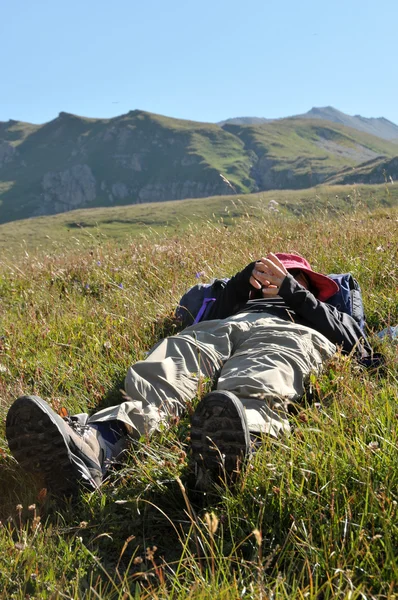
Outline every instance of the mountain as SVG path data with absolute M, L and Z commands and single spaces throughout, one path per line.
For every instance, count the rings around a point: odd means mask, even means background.
M 235 117 L 237 118 L 232 118 L 216 123 L 221 127 L 227 124 L 240 125 L 257 125 L 266 123 L 274 120 L 275 119 L 270 119 L 259 117 Z
M 350 116 L 330 106 L 328 107 L 314 107 L 306 113 L 289 117 L 293 119 L 318 119 L 340 124 L 384 139 L 398 142 L 398 126 L 392 122 L 382 117 L 376 118 L 368 118 L 358 115 Z M 261 124 L 267 122 L 276 121 L 280 119 L 267 119 L 259 117 L 238 117 L 225 120 L 218 123 L 221 127 L 227 124 L 248 125 Z
M 53 121 L 40 125 L 11 121 L 0 123 L 0 223 L 35 216 L 55 214 L 75 209 L 163 201 L 174 199 L 206 197 L 234 192 L 240 194 L 272 189 L 299 189 L 320 183 L 346 168 L 353 168 L 364 162 L 381 157 L 388 159 L 398 155 L 398 145 L 340 124 L 314 119 L 283 119 L 251 125 L 225 123 L 222 127 L 214 124 L 175 119 L 137 110 L 111 119 L 93 119 L 62 112 Z
M 219 174 L 225 175 L 237 191 L 244 193 L 251 190 L 255 184 L 250 175 L 250 162 L 239 139 L 215 125 L 172 119 L 136 110 L 112 119 L 90 119 L 61 112 L 57 118 L 41 126 L 25 129 L 24 125 L 13 121 L 1 124 L 0 135 L 0 222 L 27 217 L 58 213 L 76 208 L 159 201 L 191 197 L 201 197 L 226 193 L 231 190 Z
M 353 168 L 347 168 L 327 179 L 325 183 L 332 185 L 349 184 L 372 184 L 393 183 L 398 181 L 398 156 L 391 159 L 386 159 L 381 157 L 371 160 Z
M 321 183 L 344 168 L 353 167 L 381 156 L 392 157 L 398 155 L 398 145 L 344 126 L 326 121 L 288 118 L 273 121 L 255 126 L 226 124 L 222 128 L 242 140 L 246 152 L 252 156 L 252 165 L 251 174 L 260 190 L 308 188 Z
M 302 115 L 298 115 L 299 118 L 318 119 L 326 120 L 344 125 L 375 136 L 385 139 L 398 141 L 398 126 L 392 122 L 382 117 L 376 118 L 366 118 L 359 115 L 351 116 L 344 113 L 331 107 L 315 108 Z

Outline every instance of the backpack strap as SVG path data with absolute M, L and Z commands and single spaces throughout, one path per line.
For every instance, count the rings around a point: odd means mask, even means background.
M 225 287 L 228 279 L 216 279 L 211 283 L 200 283 L 193 286 L 182 296 L 175 310 L 175 315 L 184 327 L 197 323 L 206 319 L 212 305 L 217 298 L 221 289 Z
M 224 288 L 229 279 L 228 277 L 223 279 L 215 279 L 209 287 L 204 290 L 203 300 L 202 304 L 194 321 L 194 324 L 206 320 L 209 313 L 212 305 L 217 299 L 219 291 Z
M 216 299 L 216 297 L 203 297 L 203 302 L 196 317 L 194 321 L 194 325 L 202 320 L 205 320 L 204 317 L 205 314 L 210 307 L 210 306 Z M 209 289 L 211 293 L 211 288 L 209 288 Z M 206 295 L 206 290 L 205 293 Z

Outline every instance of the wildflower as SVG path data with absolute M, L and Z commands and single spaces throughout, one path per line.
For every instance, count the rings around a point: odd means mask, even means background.
M 368 444 L 368 448 L 369 448 L 374 451 L 378 451 L 379 449 L 379 445 L 377 441 L 373 441 Z
M 121 283 L 119 283 L 118 286 L 120 289 L 123 289 L 123 284 Z
M 206 274 L 205 273 L 204 271 L 199 271 L 201 272 L 196 272 L 195 277 L 196 278 L 198 279 Z
M 98 260 L 97 262 L 97 266 L 101 266 L 101 261 Z
M 149 561 L 153 562 L 154 558 L 154 555 L 158 547 L 154 546 L 153 545 L 152 550 L 149 546 L 146 550 L 146 557 Z
M 16 542 L 15 544 L 15 548 L 20 551 L 23 551 L 26 547 L 27 546 L 25 542 Z
M 206 523 L 206 524 L 211 535 L 212 535 L 217 532 L 219 521 L 218 517 L 213 513 L 213 512 L 209 514 L 207 511 L 204 516 Z

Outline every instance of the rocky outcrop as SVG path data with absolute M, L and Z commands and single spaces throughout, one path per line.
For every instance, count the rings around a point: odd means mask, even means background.
M 321 149 L 331 154 L 359 162 L 363 162 L 374 159 L 379 156 L 376 152 L 359 144 L 353 144 L 350 146 L 345 146 L 334 141 L 323 138 L 318 139 L 320 140 L 313 142 Z
M 305 160 L 297 161 L 289 167 L 281 168 L 279 161 L 262 156 L 253 168 L 252 175 L 255 179 L 259 189 L 265 190 L 280 189 L 294 189 L 307 188 L 322 183 L 326 177 L 324 173 L 316 171 Z
M 49 172 L 44 175 L 42 182 L 43 196 L 43 200 L 35 216 L 47 214 L 54 214 L 88 206 L 96 197 L 96 181 L 89 166 L 85 164 L 79 164 L 60 172 Z
M 116 163 L 124 168 L 129 169 L 135 172 L 141 172 L 143 167 L 142 168 L 142 163 L 143 155 L 138 153 L 134 153 L 132 154 L 114 154 L 113 157 Z
M 117 183 L 112 184 L 111 191 L 112 192 L 112 196 L 118 200 L 122 200 L 126 199 L 129 195 L 129 190 L 125 183 L 119 182 L 115 182 Z

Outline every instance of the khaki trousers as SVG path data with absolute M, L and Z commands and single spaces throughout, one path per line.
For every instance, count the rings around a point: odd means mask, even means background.
M 166 338 L 154 347 L 145 360 L 137 362 L 129 368 L 125 381 L 125 390 L 129 399 L 119 405 L 104 409 L 89 418 L 90 423 L 119 420 L 129 425 L 141 435 L 145 433 L 150 434 L 169 417 L 181 415 L 185 409 L 186 402 L 196 397 L 201 382 L 205 378 L 213 382 L 217 390 L 227 390 L 237 395 L 245 408 L 250 431 L 276 436 L 290 431 L 287 410 L 288 403 L 297 400 L 303 395 L 305 384 L 311 373 L 319 374 L 325 361 L 335 353 L 337 347 L 321 334 L 310 328 L 262 313 L 244 313 L 226 319 L 206 321 L 187 328 L 177 335 Z

